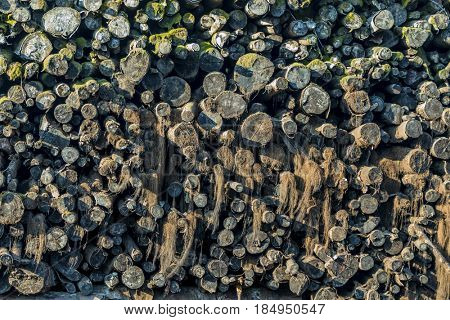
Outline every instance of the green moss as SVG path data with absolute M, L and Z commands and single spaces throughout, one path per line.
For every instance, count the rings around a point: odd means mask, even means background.
M 0 105 L 2 108 L 5 103 L 9 103 L 11 101 L 7 96 L 3 96 L 1 97 L 0 98 Z
M 160 45 L 163 41 L 171 41 L 171 36 L 169 32 L 166 33 L 156 34 L 150 36 L 149 39 L 149 43 L 155 48 L 151 51 L 153 51 L 153 53 L 158 54 Z
M 165 3 L 153 2 L 148 2 L 146 6 L 146 12 L 149 18 L 152 20 L 161 21 L 159 20 L 163 19 L 165 13 L 166 5 Z
M 402 6 L 405 8 L 415 0 L 402 0 Z
M 318 73 L 319 75 L 323 75 L 327 69 L 327 65 L 322 60 L 318 59 L 313 59 L 307 66 L 308 68 L 313 71 Z
M 343 21 L 344 25 L 352 31 L 360 28 L 363 24 L 363 20 L 361 17 L 361 16 L 354 12 L 350 12 L 344 17 Z
M 170 17 L 166 17 L 162 19 L 159 23 L 159 26 L 162 28 L 168 29 L 172 29 L 174 25 L 179 25 L 182 19 L 181 13 L 180 15 L 179 13 L 175 15 Z
M 75 39 L 75 43 L 78 49 L 79 48 L 86 48 L 88 45 L 88 41 L 83 37 L 79 37 Z
M 17 21 L 12 18 L 12 14 L 8 14 L 5 20 L 5 23 L 11 26 L 12 27 L 14 27 L 17 23 Z
M 88 86 L 90 82 L 94 81 L 96 80 L 91 77 L 89 77 L 82 79 L 82 80 L 75 83 L 74 83 L 72 87 L 74 91 L 79 91 L 84 89 Z
M 392 57 L 390 58 L 394 61 L 402 61 L 404 58 L 404 54 L 402 52 L 396 51 L 397 52 L 392 52 Z
M 175 28 L 177 29 L 170 30 L 169 33 L 172 39 L 174 45 L 182 45 L 186 43 L 188 35 L 188 32 L 186 28 Z
M 63 55 L 59 53 L 55 54 L 52 54 L 45 58 L 43 62 L 43 71 L 48 71 L 51 64 L 54 63 L 59 60 L 63 60 L 65 59 L 64 55 Z
M 214 46 L 210 43 L 206 41 L 205 42 L 201 42 L 200 45 L 200 52 L 206 52 L 214 48 Z
M 349 75 L 341 77 L 339 82 L 342 88 L 345 90 L 351 89 L 352 90 L 357 90 L 359 89 L 361 85 L 363 80 L 361 77 L 354 75 Z
M 8 67 L 8 63 L 6 59 L 4 58 L 6 57 L 0 56 L 0 75 L 2 75 L 6 72 Z
M 2 49 L 0 49 L 0 75 L 4 74 L 6 72 L 8 65 L 12 60 L 12 53 L 9 51 Z
M 224 17 L 227 21 L 229 18 L 229 14 L 223 10 L 218 8 L 211 10 L 210 14 L 211 14 Z
M 9 66 L 6 73 L 10 81 L 15 81 L 21 78 L 22 76 L 22 64 L 19 62 L 14 62 L 9 65 Z
M 301 0 L 300 8 L 301 6 L 301 8 L 305 8 L 309 7 L 312 2 L 312 0 Z
M 251 68 L 255 62 L 260 56 L 257 54 L 253 53 L 249 53 L 240 57 L 238 61 L 237 60 L 237 65 L 238 65 L 244 68 Z
M 150 36 L 149 39 L 149 43 L 154 46 L 154 50 L 151 50 L 156 54 L 160 53 L 159 52 L 159 48 L 160 44 L 164 41 L 170 41 L 173 46 L 183 45 L 185 44 L 187 40 L 188 32 L 186 28 L 176 28 L 164 33 L 156 34 Z
M 62 48 L 63 49 L 59 50 L 59 53 L 57 53 L 61 55 L 67 60 L 72 60 L 74 55 L 74 52 L 68 48 Z

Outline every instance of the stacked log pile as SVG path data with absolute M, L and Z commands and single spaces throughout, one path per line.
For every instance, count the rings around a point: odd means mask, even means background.
M 306 299 L 450 299 L 450 135 L 450 26 L 448 1 L 430 0 L 178 0 L 0 0 L 0 295 L 33 295 L 55 290 L 89 296 L 97 285 L 106 285 L 111 291 L 125 286 L 138 297 L 152 290 L 166 294 L 180 292 L 182 287 L 196 285 L 207 294 L 236 292 L 238 297 L 249 288 L 266 288 Z

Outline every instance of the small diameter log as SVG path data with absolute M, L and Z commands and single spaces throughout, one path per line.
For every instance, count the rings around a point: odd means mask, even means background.
M 196 264 L 190 268 L 189 273 L 193 276 L 199 279 L 203 278 L 204 274 L 205 276 L 206 271 L 204 267 L 198 264 Z
M 267 114 L 262 112 L 258 112 L 248 116 L 243 122 L 240 128 L 240 133 L 244 143 L 249 146 L 253 146 L 260 147 L 265 145 L 272 140 L 273 134 L 273 127 L 272 118 Z
M 270 8 L 269 2 L 265 0 L 251 0 L 249 1 L 248 1 L 244 8 L 245 12 L 250 18 L 255 19 L 263 16 L 269 12 Z
M 195 205 L 199 208 L 204 208 L 206 207 L 208 202 L 208 198 L 206 194 L 202 193 L 196 193 L 193 198 L 193 201 Z
M 174 126 L 169 129 L 167 133 L 167 136 L 170 141 L 182 149 L 190 147 L 197 149 L 199 144 L 197 133 L 194 127 L 190 123 L 181 122 Z
M 330 123 L 324 123 L 314 129 L 324 137 L 329 139 L 333 139 L 337 137 L 338 132 L 338 128 L 334 125 Z
M 420 149 L 411 149 L 403 147 L 392 147 L 394 148 L 385 149 L 380 153 L 382 156 L 391 160 L 397 161 L 401 172 L 406 173 L 415 173 L 420 174 L 426 172 L 430 165 L 430 160 L 428 154 L 424 151 Z
M 241 183 L 233 181 L 228 181 L 226 184 L 226 186 L 230 188 L 236 192 L 240 193 L 243 192 L 244 188 L 244 187 Z
M 60 104 L 55 107 L 53 114 L 56 121 L 62 124 L 68 123 L 72 119 L 73 113 L 72 109 L 69 105 L 65 104 Z
M 211 97 L 215 98 L 216 97 L 220 94 L 225 91 L 227 83 L 226 75 L 220 72 L 212 72 L 208 74 L 204 77 L 203 84 L 203 89 L 208 96 Z
M 119 275 L 115 272 L 108 274 L 104 277 L 104 282 L 106 286 L 110 289 L 114 289 L 120 282 Z
M 228 267 L 226 263 L 224 261 L 218 260 L 211 260 L 207 265 L 207 269 L 210 274 L 216 278 L 220 278 L 228 274 Z
M 260 231 L 256 231 L 250 233 L 245 236 L 244 240 L 244 244 L 247 251 L 251 254 L 257 254 L 261 253 L 265 250 L 266 250 L 270 243 L 270 240 L 266 232 Z
M 113 267 L 115 271 L 122 272 L 123 272 L 133 264 L 132 260 L 130 256 L 124 253 L 120 253 L 119 255 L 115 256 L 111 262 Z
M 278 77 L 267 85 L 266 84 L 265 90 L 265 94 L 264 92 L 265 99 L 269 99 L 273 97 L 276 94 L 280 93 L 284 91 L 288 88 L 288 84 L 289 84 L 287 79 L 283 77 Z
M 231 230 L 225 229 L 221 231 L 220 231 L 217 237 L 217 242 L 219 245 L 220 246 L 224 247 L 228 246 L 232 244 L 234 240 L 234 234 Z
M 13 257 L 7 248 L 1 247 L 0 248 L 0 268 L 3 264 L 3 266 L 8 267 L 12 266 L 13 262 L 14 262 Z
M 93 269 L 99 269 L 105 262 L 107 258 L 108 254 L 102 249 L 98 247 L 93 245 L 90 245 L 86 247 L 85 252 L 85 258 L 86 260 Z
M 315 84 L 311 84 L 303 89 L 299 100 L 299 104 L 301 108 L 301 110 L 310 115 L 319 115 L 323 113 L 329 109 L 331 105 L 331 100 L 329 94 L 321 87 Z
M 394 238 L 387 238 L 384 244 L 384 251 L 390 255 L 392 255 L 392 256 L 400 254 L 403 248 L 403 243 L 400 239 Z
M 309 283 L 309 279 L 308 278 L 304 273 L 300 272 L 299 273 L 289 278 L 289 288 L 291 292 L 298 296 L 300 296 L 305 292 L 308 287 Z
M 384 269 L 388 272 L 396 272 L 400 271 L 403 265 L 403 261 L 398 257 L 388 257 L 383 260 Z
M 130 267 L 126 269 L 123 273 L 121 277 L 122 282 L 127 288 L 132 289 L 138 289 L 142 287 L 144 283 L 145 279 L 145 276 L 143 270 L 137 266 L 130 266 Z
M 287 113 L 283 115 L 281 119 L 281 127 L 283 131 L 286 135 L 290 137 L 296 134 L 297 132 L 297 124 L 288 113 Z
M 94 288 L 93 287 L 92 281 L 87 277 L 83 277 L 80 281 L 77 282 L 77 286 L 81 294 L 82 295 L 87 296 L 91 294 L 92 294 Z
M 380 230 L 373 230 L 369 235 L 369 239 L 372 245 L 376 247 L 380 247 L 384 245 L 385 241 L 385 237 L 384 233 Z
M 323 287 L 319 289 L 314 296 L 314 300 L 336 300 L 338 297 L 335 289 L 330 287 Z
M 199 280 L 199 284 L 202 289 L 209 293 L 215 293 L 217 290 L 218 282 L 217 284 L 217 279 L 213 276 L 207 273 Z
M 222 116 L 218 113 L 207 111 L 203 111 L 198 115 L 197 120 L 197 124 L 203 129 L 207 131 L 218 133 L 220 132 L 223 125 L 223 120 Z
M 181 119 L 186 122 L 190 122 L 194 120 L 196 118 L 198 111 L 197 104 L 193 102 L 189 102 L 182 107 L 181 115 Z
M 381 140 L 381 132 L 379 126 L 375 123 L 367 123 L 362 125 L 350 132 L 350 134 L 354 137 L 356 145 L 363 148 L 377 147 Z
M 322 277 L 324 275 L 325 271 L 325 267 L 323 261 L 319 260 L 317 257 L 311 256 L 306 256 L 301 259 L 300 264 L 301 269 L 305 272 L 308 277 L 312 279 L 318 279 Z
M 46 246 L 47 250 L 52 251 L 58 251 L 63 249 L 66 245 L 68 241 L 68 237 L 64 230 L 58 227 L 52 227 L 47 231 L 46 240 Z
M 138 262 L 142 260 L 143 256 L 143 254 L 133 239 L 129 235 L 125 235 L 123 239 L 123 243 L 125 247 L 125 249 L 128 254 L 132 259 L 134 262 Z
M 373 259 L 370 255 L 366 254 L 362 254 L 359 258 L 359 269 L 363 271 L 368 271 L 373 268 L 374 264 L 374 260 Z

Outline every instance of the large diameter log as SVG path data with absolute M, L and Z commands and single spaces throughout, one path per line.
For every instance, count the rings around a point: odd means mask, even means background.
M 266 250 L 270 243 L 270 240 L 266 232 L 260 231 L 256 231 L 250 233 L 246 235 L 244 239 L 244 243 L 245 247 L 250 254 L 257 254 L 261 253 L 265 250 Z
M 359 146 L 365 148 L 373 147 L 376 148 L 381 141 L 381 132 L 379 126 L 375 123 L 366 123 L 351 131 L 351 135 L 355 138 L 355 143 Z
M 172 127 L 168 130 L 167 135 L 168 139 L 177 146 L 182 149 L 190 147 L 197 149 L 199 144 L 198 137 L 197 133 L 194 127 L 190 123 L 181 122 Z
M 450 158 L 450 139 L 447 137 L 439 137 L 434 140 L 431 147 L 430 152 L 433 157 L 444 160 L 449 160 Z
M 216 278 L 220 278 L 228 274 L 228 267 L 226 263 L 224 261 L 220 260 L 211 260 L 207 265 L 207 269 L 210 273 L 210 274 Z
M 52 251 L 58 251 L 63 249 L 66 245 L 68 241 L 68 238 L 65 232 L 65 231 L 60 228 L 56 227 L 53 227 L 47 231 L 46 240 L 46 244 L 47 250 Z
M 329 94 L 321 87 L 315 84 L 311 84 L 307 86 L 307 87 L 303 89 L 300 97 L 299 102 L 301 109 L 306 113 L 312 115 L 319 115 L 329 109 L 331 105 L 331 100 Z
M 164 78 L 163 82 L 162 87 L 160 91 L 160 96 L 163 101 L 169 104 L 174 107 L 179 107 L 185 104 L 190 101 L 191 95 L 191 89 L 188 83 L 184 79 L 174 76 L 172 77 Z
M 381 169 L 375 166 L 362 166 L 358 172 L 358 176 L 362 183 L 366 185 L 379 185 L 382 183 L 383 179 L 383 173 Z
M 18 292 L 25 295 L 29 295 L 36 294 L 42 291 L 44 287 L 44 278 L 36 273 L 33 272 L 26 269 L 20 268 L 15 268 L 10 271 L 8 278 L 8 281 L 11 286 L 15 288 Z
M 215 102 L 217 106 L 217 111 L 221 116 L 222 118 L 226 119 L 239 118 L 243 114 L 247 107 L 247 102 L 243 99 L 241 95 L 235 93 L 230 91 L 223 91 L 215 98 Z
M 237 60 L 234 72 L 234 78 L 242 94 L 248 95 L 256 91 L 263 89 L 273 75 L 275 69 L 273 63 L 265 57 L 254 53 L 250 53 L 244 55 Z
M 348 109 L 351 113 L 358 114 L 363 114 L 369 111 L 371 107 L 370 100 L 368 95 L 366 91 L 356 91 L 352 92 L 348 92 L 344 95 L 343 100 L 344 107 Z
M 204 77 L 203 84 L 203 89 L 208 96 L 211 97 L 216 97 L 226 89 L 227 82 L 226 75 L 220 72 L 212 72 L 208 74 Z
M 68 7 L 56 7 L 45 13 L 42 17 L 42 24 L 45 31 L 57 37 L 62 37 L 66 38 L 71 36 L 78 28 L 81 22 L 81 18 L 80 13 L 76 10 L 72 8 Z
M 421 122 L 415 119 L 403 121 L 400 125 L 386 128 L 387 133 L 389 133 L 390 137 L 395 141 L 400 141 L 405 140 L 409 138 L 417 138 L 421 136 L 423 132 Z
M 310 81 L 311 75 L 310 71 L 307 67 L 302 64 L 298 63 L 294 63 L 286 68 L 284 75 L 288 82 L 289 89 L 295 91 L 300 90 L 306 87 Z
M 434 120 L 440 118 L 443 112 L 443 107 L 440 101 L 436 99 L 432 98 L 417 106 L 416 111 L 420 116 L 427 120 Z
M 323 261 L 313 256 L 306 256 L 301 259 L 300 264 L 301 269 L 306 273 L 309 278 L 314 279 L 318 279 L 322 277 L 324 275 L 325 271 L 325 267 Z
M 419 149 L 411 149 L 403 147 L 393 147 L 388 149 L 384 149 L 380 154 L 384 157 L 388 159 L 393 160 L 398 162 L 399 168 L 403 173 L 413 173 L 420 174 L 425 172 L 429 169 L 430 163 L 430 158 L 427 153 L 423 150 Z
M 10 192 L 3 192 L 0 196 L 0 224 L 7 225 L 11 225 L 19 222 L 24 214 L 24 206 L 22 200 L 18 194 Z
M 249 146 L 253 146 L 260 147 L 265 145 L 272 140 L 273 134 L 273 125 L 272 118 L 267 114 L 262 112 L 258 112 L 248 116 L 243 122 L 240 128 L 240 133 L 244 143 Z

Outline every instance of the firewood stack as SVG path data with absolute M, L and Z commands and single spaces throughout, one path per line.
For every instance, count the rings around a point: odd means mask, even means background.
M 196 285 L 206 293 L 235 292 L 237 298 L 250 287 L 289 293 L 305 299 L 450 299 L 450 137 L 450 39 L 449 2 L 438 0 L 317 0 L 174 0 L 142 1 L 58 0 L 36 1 L 0 0 L 0 296 L 33 295 L 55 290 L 90 295 L 96 285 L 105 285 L 111 290 L 128 289 L 135 293 L 157 291 L 176 294 L 184 286 Z

